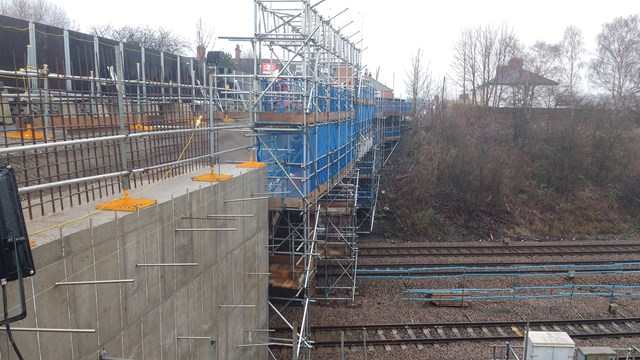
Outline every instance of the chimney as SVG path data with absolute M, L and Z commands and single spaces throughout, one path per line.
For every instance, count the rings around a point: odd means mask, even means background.
M 205 50 L 206 50 L 204 46 L 200 45 L 198 45 L 197 48 L 197 59 L 202 62 L 204 62 L 205 58 Z
M 523 60 L 520 58 L 511 58 L 508 63 L 508 67 L 512 69 L 521 70 L 523 69 Z
M 241 49 L 238 43 L 235 48 L 235 59 L 236 63 L 239 67 L 240 64 L 241 54 Z
M 507 72 L 508 69 L 509 71 L 510 66 L 501 65 L 497 65 L 496 70 L 496 77 L 500 77 L 501 76 Z

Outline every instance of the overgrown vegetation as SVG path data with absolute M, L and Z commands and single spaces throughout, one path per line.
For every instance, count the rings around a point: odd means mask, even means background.
M 392 167 L 384 177 L 381 200 L 382 215 L 389 225 L 382 229 L 386 234 L 408 238 L 439 239 L 471 236 L 481 239 L 554 237 L 563 238 L 581 235 L 616 234 L 640 230 L 640 128 L 631 115 L 618 114 L 593 106 L 574 110 L 566 109 L 534 109 L 525 141 L 513 141 L 511 119 L 515 110 L 507 108 L 486 110 L 461 104 L 449 108 L 446 115 L 421 119 L 407 135 L 391 160 Z

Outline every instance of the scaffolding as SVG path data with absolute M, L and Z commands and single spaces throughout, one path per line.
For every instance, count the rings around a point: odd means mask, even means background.
M 359 161 L 375 147 L 375 93 L 362 78 L 361 50 L 332 23 L 333 18 L 324 18 L 308 0 L 256 0 L 254 8 L 254 37 L 226 39 L 250 42 L 253 50 L 253 88 L 246 94 L 256 160 L 268 164 L 268 182 L 266 192 L 269 196 L 270 307 L 274 327 L 278 321 L 292 328 L 292 337 L 288 339 L 271 339 L 272 343 L 284 344 L 292 347 L 292 359 L 309 358 L 312 342 L 309 336 L 309 305 L 316 301 L 354 301 L 356 287 L 358 208 L 361 194 Z M 324 270 L 324 277 L 316 277 L 320 267 L 340 269 L 339 273 L 331 275 Z
M 380 144 L 381 148 L 380 152 L 382 159 L 382 165 L 386 164 L 398 145 L 402 133 L 410 129 L 412 125 L 409 115 L 412 111 L 412 107 L 411 103 L 398 99 L 386 99 L 379 102 L 377 112 L 380 116 Z

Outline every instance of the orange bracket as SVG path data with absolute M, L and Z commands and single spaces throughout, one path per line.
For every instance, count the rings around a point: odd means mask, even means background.
M 241 168 L 253 168 L 255 169 L 260 168 L 266 166 L 266 163 L 262 162 L 258 162 L 254 161 L 253 157 L 251 154 L 248 162 L 241 163 L 236 165 L 236 167 Z
M 232 175 L 220 174 L 216 173 L 214 167 L 211 167 L 211 171 L 210 173 L 198 176 L 192 178 L 193 181 L 218 182 L 221 182 L 232 178 Z
M 158 202 L 155 200 L 145 199 L 129 198 L 129 190 L 124 190 L 124 197 L 102 204 L 96 206 L 96 210 L 103 210 L 124 211 L 133 212 L 156 204 Z
M 34 139 L 38 140 L 45 139 L 45 136 L 43 132 L 33 130 L 30 124 L 26 124 L 26 128 L 20 131 L 8 132 L 5 134 L 5 138 L 22 139 L 26 139 L 30 140 Z M 47 138 L 52 138 L 52 136 L 48 134 Z
M 139 117 L 135 125 L 128 126 L 131 131 L 150 131 L 154 130 L 154 127 L 152 126 L 144 125 L 143 126 L 142 121 Z

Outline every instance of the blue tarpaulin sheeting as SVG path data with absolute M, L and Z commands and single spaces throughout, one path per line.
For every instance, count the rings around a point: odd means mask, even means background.
M 373 128 L 375 113 L 374 90 L 369 87 L 359 87 L 359 101 L 355 102 L 353 93 L 347 89 L 326 85 L 317 85 L 315 90 L 319 96 L 310 111 L 318 110 L 325 113 L 327 105 L 332 112 L 355 112 L 355 117 L 332 122 L 317 124 L 308 127 L 308 135 L 301 129 L 297 130 L 261 129 L 258 135 L 258 161 L 268 162 L 269 191 L 275 195 L 285 198 L 299 198 L 306 197 L 317 188 L 334 180 L 344 171 L 359 160 L 358 143 L 371 138 L 375 132 Z M 301 90 L 300 84 L 289 80 L 279 80 L 274 82 L 261 101 L 262 110 L 274 112 L 301 112 L 302 96 L 286 93 Z M 265 81 L 262 88 L 268 87 L 269 83 Z M 325 98 L 328 93 L 330 98 Z

